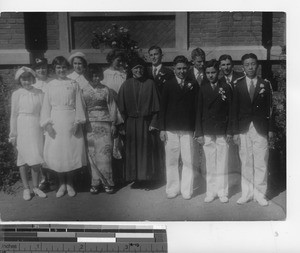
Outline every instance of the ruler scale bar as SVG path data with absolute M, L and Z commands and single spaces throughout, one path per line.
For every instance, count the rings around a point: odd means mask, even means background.
M 113 252 L 147 252 L 152 253 L 156 252 L 167 253 L 167 235 L 165 226 L 159 225 L 89 225 L 41 224 L 19 224 L 13 225 L 9 224 L 0 226 L 0 253 L 52 253 L 50 252 L 60 253 L 64 252 L 69 253 L 78 253 L 82 252 L 91 253 L 96 253 L 100 252 L 104 253 Z

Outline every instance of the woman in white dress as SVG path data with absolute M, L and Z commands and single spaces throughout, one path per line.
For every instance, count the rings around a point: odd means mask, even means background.
M 100 82 L 105 85 L 113 91 L 114 97 L 116 99 L 117 99 L 117 95 L 121 86 L 126 79 L 127 75 L 124 69 L 124 55 L 122 51 L 116 50 L 111 50 L 108 54 L 106 58 L 106 59 L 109 64 L 109 68 L 106 69 L 103 73 L 103 80 Z
M 52 63 L 57 78 L 49 82 L 47 86 L 43 103 L 41 118 L 41 125 L 45 128 L 46 134 L 44 149 L 44 159 L 49 168 L 57 172 L 59 180 L 59 188 L 55 197 L 62 197 L 66 191 L 71 198 L 76 195 L 73 185 L 73 171 L 86 165 L 86 155 L 83 135 L 81 125 L 86 121 L 84 105 L 82 97 L 78 83 L 66 77 L 69 64 L 67 60 L 61 56 L 57 56 Z
M 15 78 L 19 83 L 22 86 L 12 94 L 12 101 L 10 125 L 9 141 L 16 146 L 18 153 L 17 162 L 17 166 L 19 166 L 20 174 L 24 188 L 23 195 L 24 200 L 31 200 L 31 195 L 27 175 L 27 168 L 31 167 L 33 190 L 34 194 L 42 198 L 47 197 L 45 193 L 38 189 L 38 178 L 40 169 L 43 162 L 43 132 L 39 123 L 43 97 L 43 92 L 40 90 L 33 87 L 32 85 L 35 81 L 35 74 L 32 69 L 25 67 L 21 67 L 16 73 Z
M 33 70 L 35 71 L 36 77 L 36 81 L 34 85 L 32 85 L 36 88 L 42 90 L 44 94 L 46 89 L 46 88 L 50 80 L 51 80 L 48 75 L 48 63 L 47 59 L 43 58 L 36 58 L 34 63 L 33 66 Z M 41 181 L 39 185 L 39 189 L 43 191 L 47 191 L 50 190 L 50 184 L 49 180 L 50 176 L 48 168 L 45 162 L 42 166 L 41 171 L 41 177 L 42 177 Z
M 72 69 L 73 67 L 73 72 L 68 75 L 67 77 L 77 82 L 79 85 L 81 89 L 87 85 L 89 84 L 88 78 L 86 78 L 87 68 L 87 62 L 85 54 L 84 54 L 80 52 L 76 52 L 70 56 L 68 60 L 71 65 Z
M 103 73 L 103 80 L 100 82 L 109 88 L 113 95 L 114 100 L 117 102 L 118 95 L 121 85 L 127 80 L 127 75 L 124 68 L 125 58 L 124 54 L 121 50 L 113 49 L 107 55 L 106 59 L 109 65 L 109 66 Z M 124 135 L 117 134 L 114 138 L 113 143 L 113 157 L 112 161 L 113 167 L 115 172 L 116 182 L 123 183 L 124 179 L 124 162 L 122 158 L 122 153 L 124 157 L 124 152 L 120 152 L 124 149 Z M 120 127 L 118 132 L 124 132 Z M 117 116 L 121 118 L 120 114 Z

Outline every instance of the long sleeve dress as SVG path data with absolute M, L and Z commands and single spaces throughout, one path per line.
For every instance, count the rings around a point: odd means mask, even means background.
M 86 165 L 86 156 L 84 140 L 81 125 L 78 125 L 78 130 L 75 135 L 72 132 L 72 127 L 74 123 L 78 124 L 85 123 L 86 119 L 85 114 L 84 104 L 78 83 L 67 78 L 68 79 L 60 80 L 55 79 L 48 83 L 46 90 L 42 108 L 41 121 L 41 126 L 44 127 L 48 124 L 52 124 L 52 125 L 56 133 L 55 139 L 51 138 L 47 132 L 46 133 L 44 149 L 44 158 L 49 168 L 57 172 L 68 172 L 79 168 Z
M 114 180 L 112 170 L 113 139 L 111 133 L 111 126 L 122 123 L 122 119 L 118 115 L 118 110 L 116 104 L 110 91 L 107 87 L 102 85 L 94 88 L 89 84 L 87 84 L 82 87 L 83 96 L 87 110 L 89 127 L 87 127 L 88 155 L 92 173 L 92 186 L 98 186 L 101 182 L 106 186 L 114 186 Z
M 157 169 L 155 166 L 155 160 L 157 160 L 156 152 L 157 148 L 153 142 L 152 134 L 149 130 L 149 126 L 157 127 L 157 115 L 159 111 L 159 100 L 154 81 L 149 79 L 144 81 L 140 81 L 131 77 L 123 83 L 118 94 L 118 101 L 119 109 L 125 122 L 126 132 L 126 170 L 125 174 L 127 181 L 138 180 L 153 180 L 157 173 Z
M 10 133 L 9 135 L 10 139 L 16 139 L 17 143 L 17 149 L 18 153 L 17 162 L 17 166 L 21 166 L 26 164 L 30 166 L 44 163 L 43 162 L 43 131 L 39 124 L 40 120 L 40 114 L 42 106 L 43 98 L 43 94 L 41 90 L 34 88 L 30 90 L 27 90 L 23 88 L 20 88 L 12 94 L 12 102 L 10 124 Z

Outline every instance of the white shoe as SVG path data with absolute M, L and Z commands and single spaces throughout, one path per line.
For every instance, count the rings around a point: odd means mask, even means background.
M 29 189 L 24 189 L 23 194 L 23 199 L 27 201 L 31 200 L 31 193 Z
M 215 196 L 206 196 L 204 200 L 205 203 L 209 203 L 213 201 L 215 198 Z
M 191 199 L 191 195 L 186 196 L 182 195 L 183 199 L 187 200 Z
M 242 197 L 238 199 L 236 203 L 240 205 L 242 205 L 250 201 L 252 199 L 250 198 L 248 199 L 244 197 Z
M 33 191 L 35 195 L 41 198 L 46 198 L 47 196 L 45 193 L 38 188 L 33 188 Z
M 56 194 L 56 197 L 59 198 L 63 196 L 64 196 L 66 189 L 65 185 L 63 183 L 58 190 Z
M 177 197 L 178 194 L 176 193 L 172 194 L 167 194 L 167 198 L 170 199 Z
M 257 202 L 262 206 L 268 206 L 269 204 L 269 203 L 265 198 L 261 197 L 262 198 L 255 198 L 256 203 Z
M 219 197 L 220 202 L 223 203 L 227 203 L 229 200 L 227 196 L 221 196 L 223 197 Z
M 75 190 L 74 189 L 71 185 L 67 184 L 67 190 L 68 194 L 70 197 L 74 197 L 76 194 Z

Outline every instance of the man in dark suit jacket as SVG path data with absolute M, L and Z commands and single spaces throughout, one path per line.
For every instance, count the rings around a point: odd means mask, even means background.
M 206 58 L 205 56 L 205 52 L 200 48 L 194 48 L 196 49 L 192 50 L 191 57 L 191 61 L 193 65 L 188 71 L 187 75 L 187 79 L 192 81 L 196 81 L 198 83 L 199 87 L 203 81 L 205 77 L 205 73 L 204 72 L 203 67 L 205 63 Z
M 234 71 L 233 68 L 234 64 L 231 56 L 226 54 L 224 54 L 219 57 L 220 69 L 221 70 L 223 75 L 220 79 L 220 81 L 225 82 L 227 82 L 229 86 L 233 89 L 235 84 L 235 81 L 238 79 L 242 78 L 244 75 L 244 73 Z
M 218 196 L 221 202 L 224 203 L 228 202 L 228 144 L 232 138 L 231 121 L 232 92 L 230 86 L 225 82 L 218 81 L 219 68 L 219 64 L 217 60 L 213 59 L 213 60 L 208 61 L 204 68 L 207 80 L 201 85 L 199 93 L 197 110 L 195 136 L 200 144 L 203 145 L 206 163 L 206 195 L 205 202 L 211 202 Z
M 166 173 L 167 177 L 166 192 L 168 198 L 174 198 L 181 192 L 183 199 L 190 199 L 193 192 L 194 171 L 193 158 L 193 140 L 195 125 L 195 114 L 198 91 L 199 87 L 197 83 L 186 80 L 188 61 L 185 56 L 177 56 L 174 60 L 174 69 L 175 77 L 167 81 L 163 90 L 160 107 L 159 121 L 160 123 L 160 134 L 161 140 L 165 142 L 166 162 Z M 181 181 L 179 174 L 180 158 L 182 162 L 182 168 Z
M 257 76 L 258 60 L 255 54 L 252 53 L 243 55 L 242 60 L 243 68 L 247 76 L 237 81 L 234 91 L 233 102 L 233 121 L 234 141 L 240 145 L 240 157 L 242 165 L 241 171 L 242 177 L 241 181 L 242 189 L 242 196 L 236 203 L 243 204 L 253 199 L 258 202 L 261 206 L 267 206 L 268 202 L 265 197 L 267 189 L 267 166 L 269 153 L 268 146 L 268 139 L 273 138 L 272 100 L 272 89 L 271 84 L 267 81 L 263 80 Z
M 158 46 L 151 46 L 148 51 L 149 57 L 151 61 L 152 65 L 148 70 L 148 77 L 153 80 L 154 80 L 159 94 L 159 96 L 161 96 L 164 85 L 167 80 L 171 79 L 174 75 L 173 71 L 169 68 L 162 65 L 162 58 L 163 56 L 161 48 Z

